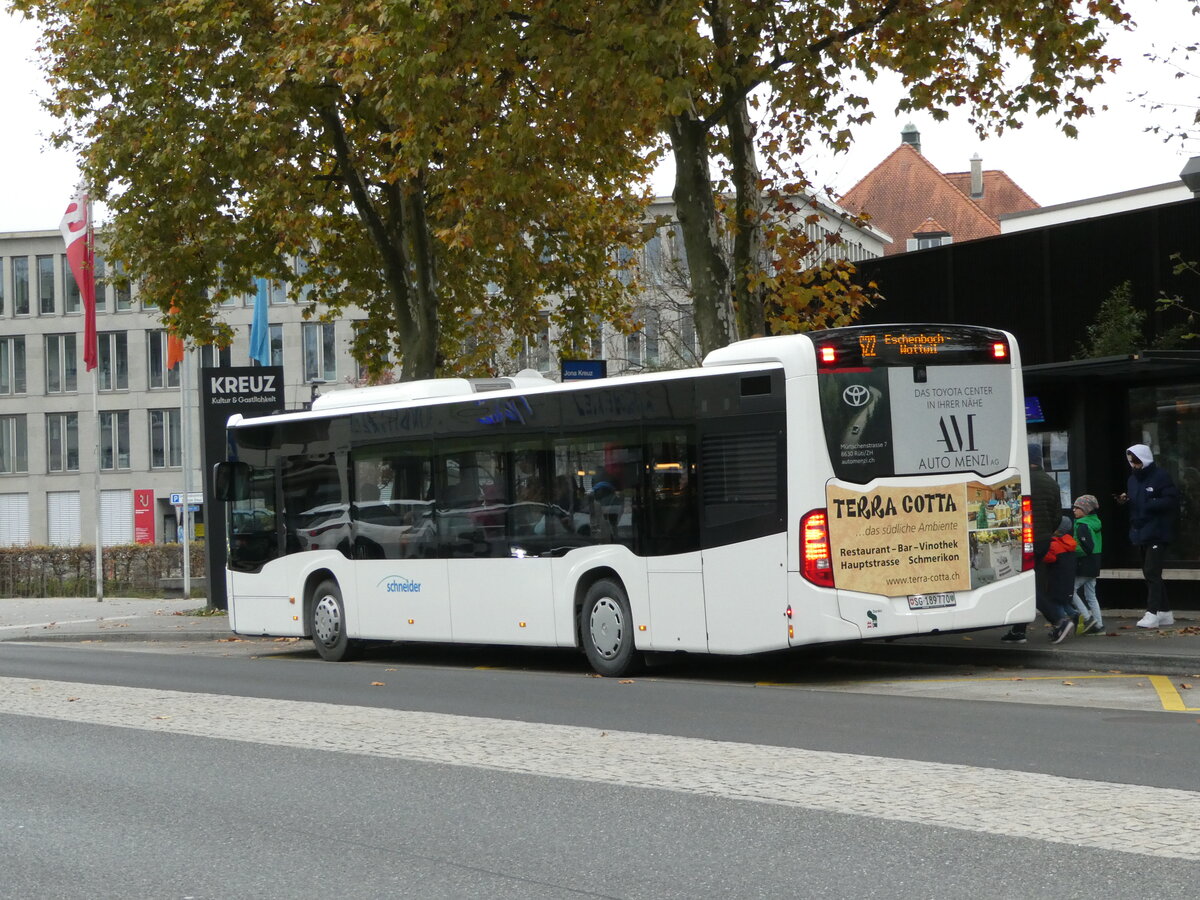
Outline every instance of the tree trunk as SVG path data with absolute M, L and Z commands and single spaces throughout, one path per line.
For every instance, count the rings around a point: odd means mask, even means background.
M 736 340 L 736 325 L 729 287 L 729 270 L 723 253 L 709 170 L 709 159 L 705 126 L 691 113 L 673 116 L 667 128 L 677 169 L 673 197 L 683 236 L 692 291 L 695 325 L 702 355 Z
M 409 317 L 412 326 L 410 339 L 405 341 L 402 365 L 402 381 L 436 377 L 437 371 L 439 332 L 438 309 L 438 288 L 435 251 L 426 211 L 424 174 L 419 173 L 407 181 L 401 194 L 401 240 L 404 251 L 404 269 L 408 287 Z
M 740 99 L 730 99 L 728 125 L 733 184 L 735 193 L 734 241 L 732 263 L 732 293 L 739 333 L 743 338 L 767 334 L 764 307 L 765 287 L 753 284 L 763 265 L 763 199 L 760 183 L 761 177 L 754 146 L 755 127 L 749 116 L 748 105 L 743 92 Z
M 380 203 L 387 217 L 377 207 L 362 173 L 354 165 L 348 139 L 337 107 L 330 104 L 317 108 L 338 161 L 337 173 L 380 256 L 384 278 L 392 293 L 393 327 L 398 337 L 402 355 L 402 381 L 431 378 L 436 376 L 439 333 L 438 322 L 438 291 L 435 251 L 426 211 L 424 172 L 419 172 L 400 185 L 391 184 L 382 188 Z

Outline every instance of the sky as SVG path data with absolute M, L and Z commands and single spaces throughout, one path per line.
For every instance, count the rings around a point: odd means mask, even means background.
M 1090 98 L 1098 113 L 1079 124 L 1079 137 L 1071 140 L 1055 130 L 1051 121 L 1037 120 L 1001 137 L 980 140 L 961 117 L 937 124 L 927 115 L 896 116 L 892 111 L 900 94 L 897 84 L 882 84 L 872 96 L 877 114 L 876 122 L 859 133 L 853 150 L 837 156 L 815 156 L 805 161 L 811 182 L 845 193 L 900 143 L 900 130 L 910 121 L 919 129 L 923 153 L 940 171 L 967 171 L 973 154 L 979 153 L 985 169 L 1002 169 L 1040 205 L 1052 205 L 1176 180 L 1188 157 L 1200 153 L 1200 140 L 1182 145 L 1145 132 L 1148 125 L 1189 121 L 1200 96 L 1200 59 L 1192 76 L 1177 80 L 1175 69 L 1145 59 L 1147 52 L 1164 52 L 1180 39 L 1195 40 L 1200 33 L 1200 18 L 1190 15 L 1194 0 L 1134 0 L 1129 4 L 1140 26 L 1132 34 L 1116 33 L 1107 52 L 1123 60 L 1122 68 Z M 47 138 L 55 123 L 40 107 L 38 99 L 46 94 L 45 82 L 34 59 L 37 27 L 5 12 L 0 15 L 0 83 L 6 86 L 0 108 L 6 136 L 0 143 L 0 170 L 7 174 L 0 204 L 0 232 L 57 229 L 79 175 L 71 152 L 51 149 Z M 1179 113 L 1151 112 L 1135 97 L 1144 92 L 1158 102 L 1184 105 Z M 665 167 L 653 181 L 655 192 L 670 193 L 671 172 Z

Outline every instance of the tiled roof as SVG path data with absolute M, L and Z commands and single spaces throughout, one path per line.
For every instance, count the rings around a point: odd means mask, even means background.
M 949 234 L 948 230 L 938 222 L 932 218 L 927 218 L 918 228 L 914 229 L 913 234 Z
M 999 234 L 998 214 L 1037 208 L 1036 203 L 1001 171 L 984 172 L 984 197 L 975 202 L 964 191 L 969 191 L 970 173 L 949 176 L 939 172 L 912 144 L 902 143 L 840 199 L 841 206 L 869 217 L 871 224 L 892 236 L 893 240 L 885 250 L 886 256 L 905 251 L 908 239 L 918 232 L 928 233 L 925 223 L 931 219 L 957 243 Z
M 984 192 L 981 198 L 970 198 L 993 218 L 998 219 L 1001 215 L 1038 208 L 1039 204 L 1035 201 L 1002 170 L 983 170 L 983 178 Z M 970 197 L 970 171 L 966 172 L 944 173 L 946 178 L 965 195 Z

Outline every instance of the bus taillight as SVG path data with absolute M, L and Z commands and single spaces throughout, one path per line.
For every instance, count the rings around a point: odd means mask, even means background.
M 802 575 L 811 582 L 819 586 L 834 587 L 834 581 L 827 525 L 826 510 L 819 509 L 808 512 L 801 520 L 801 541 Z
M 992 354 L 995 359 L 1003 359 L 1007 357 L 1007 344 L 1004 342 L 994 342 L 992 345 Z
M 1021 500 L 1022 516 L 1022 538 L 1023 544 L 1022 571 L 1027 571 L 1034 568 L 1034 554 L 1031 495 L 1023 495 Z

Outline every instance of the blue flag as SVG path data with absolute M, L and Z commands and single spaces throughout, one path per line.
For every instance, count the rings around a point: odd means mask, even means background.
M 250 339 L 250 359 L 257 362 L 264 367 L 271 364 L 271 353 L 268 320 L 268 307 L 267 280 L 259 277 L 256 281 L 257 290 Z

